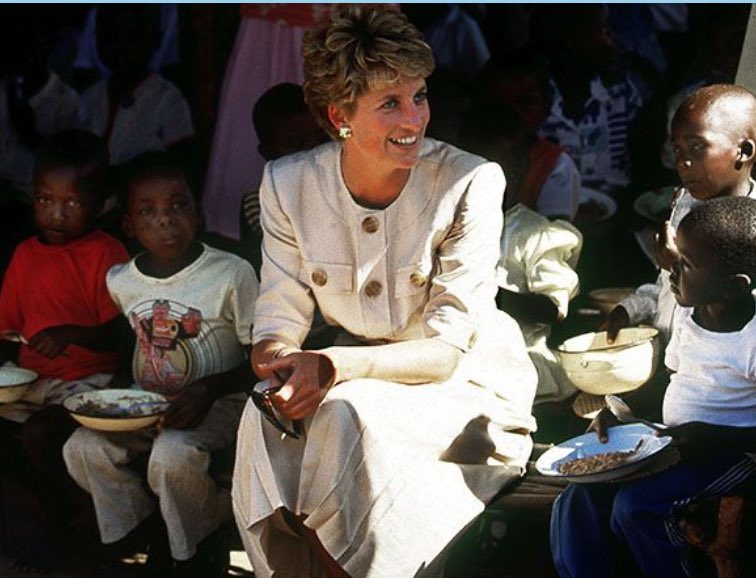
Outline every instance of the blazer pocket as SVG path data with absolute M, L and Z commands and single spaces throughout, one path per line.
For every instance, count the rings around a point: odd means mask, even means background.
M 352 265 L 328 263 L 313 261 L 304 261 L 302 269 L 300 273 L 300 281 L 309 286 L 314 292 L 333 293 L 352 293 L 354 290 L 354 268 Z

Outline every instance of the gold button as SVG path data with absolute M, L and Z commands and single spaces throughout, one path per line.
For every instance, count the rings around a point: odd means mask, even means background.
M 382 284 L 376 280 L 372 280 L 366 284 L 365 289 L 365 294 L 369 297 L 373 298 L 378 296 L 382 291 Z
M 477 341 L 477 333 L 475 332 L 474 331 L 470 337 L 468 344 L 468 348 L 471 349 L 474 347 Z
M 416 271 L 410 274 L 410 281 L 412 285 L 419 288 L 425 286 L 428 280 L 426 276 L 422 272 Z
M 311 279 L 314 284 L 321 287 L 325 285 L 327 282 L 328 277 L 325 271 L 321 269 L 316 269 L 318 270 L 313 271 L 311 275 Z
M 367 233 L 371 234 L 377 232 L 379 227 L 379 221 L 374 217 L 370 216 L 365 218 L 362 222 L 362 229 Z

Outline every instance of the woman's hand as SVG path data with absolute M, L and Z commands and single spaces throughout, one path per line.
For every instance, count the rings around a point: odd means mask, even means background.
M 606 443 L 608 440 L 608 436 L 607 431 L 609 428 L 619 424 L 619 420 L 613 415 L 607 407 L 603 408 L 591 422 L 586 432 L 596 431 L 598 438 L 601 443 Z
M 599 329 L 607 332 L 607 344 L 613 344 L 620 330 L 628 326 L 630 321 L 628 311 L 621 305 L 616 305 L 602 321 L 599 327 Z
M 329 389 L 335 383 L 336 371 L 331 359 L 323 354 L 312 351 L 302 351 L 293 353 L 270 361 L 262 365 L 265 372 L 270 372 L 272 385 L 276 386 L 281 385 L 281 389 L 270 398 L 278 411 L 288 418 L 294 420 L 302 419 L 313 413 L 317 408 Z

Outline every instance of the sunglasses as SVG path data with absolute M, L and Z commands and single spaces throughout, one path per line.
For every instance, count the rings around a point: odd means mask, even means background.
M 274 407 L 271 398 L 272 395 L 281 389 L 281 386 L 258 389 L 258 386 L 264 386 L 266 382 L 260 382 L 248 393 L 254 404 L 267 420 L 282 433 L 294 439 L 299 439 L 303 432 L 302 422 L 297 421 L 285 420 L 291 422 L 291 428 L 284 424 L 285 418 L 281 417 L 279 413 Z

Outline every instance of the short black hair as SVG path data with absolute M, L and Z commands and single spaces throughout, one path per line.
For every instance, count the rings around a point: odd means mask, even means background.
M 756 282 L 756 199 L 745 197 L 719 197 L 704 202 L 692 209 L 680 222 L 678 229 L 690 230 L 710 244 L 712 252 L 723 271 L 729 273 L 745 273 L 751 277 L 752 282 Z
M 182 162 L 172 153 L 165 151 L 149 151 L 140 154 L 119 168 L 118 188 L 120 196 L 121 205 L 125 210 L 128 205 L 129 194 L 134 185 L 143 181 L 153 178 L 180 179 L 186 183 L 191 194 L 193 190 L 187 176 L 187 171 Z
M 310 114 L 309 108 L 305 102 L 303 89 L 300 85 L 293 83 L 280 83 L 266 90 L 258 99 L 253 108 L 252 120 L 259 142 L 266 143 L 271 141 L 274 122 L 280 118 L 302 113 Z
M 70 129 L 57 132 L 43 141 L 38 148 L 34 168 L 34 177 L 35 181 L 44 171 L 64 168 L 76 170 L 76 184 L 81 193 L 90 196 L 97 202 L 102 202 L 107 188 L 108 171 L 110 158 L 106 142 L 100 137 L 88 131 L 75 129 Z

